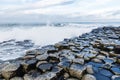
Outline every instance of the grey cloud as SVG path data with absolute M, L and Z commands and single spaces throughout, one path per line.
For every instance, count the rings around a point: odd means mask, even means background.
M 116 10 L 118 11 L 112 12 L 112 15 L 120 15 L 120 10 Z

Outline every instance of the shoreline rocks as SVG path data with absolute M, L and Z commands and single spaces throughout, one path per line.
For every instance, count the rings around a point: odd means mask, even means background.
M 76 37 L 69 39 L 64 39 L 63 41 L 59 42 L 54 45 L 51 45 L 45 46 L 40 49 L 31 50 L 26 52 L 26 55 L 20 58 L 13 60 L 7 61 L 10 63 L 5 64 L 3 61 L 0 66 L 0 80 L 103 80 L 119 80 L 120 78 L 120 27 L 105 27 L 101 28 L 98 28 L 93 30 L 89 33 L 84 34 L 78 37 Z

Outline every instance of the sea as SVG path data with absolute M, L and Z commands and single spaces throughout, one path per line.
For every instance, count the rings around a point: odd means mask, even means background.
M 63 40 L 66 38 L 71 38 L 79 36 L 85 33 L 88 33 L 92 31 L 90 30 L 100 27 L 116 27 L 120 26 L 120 22 L 65 22 L 61 23 L 0 23 L 0 61 L 4 61 L 14 59 L 21 57 L 25 55 L 26 51 L 35 49 L 40 48 L 43 46 L 50 45 L 54 45 L 54 44 Z

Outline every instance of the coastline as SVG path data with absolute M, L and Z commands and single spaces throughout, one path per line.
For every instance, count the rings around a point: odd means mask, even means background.
M 14 60 L 8 61 L 11 63 L 2 63 L 2 65 L 0 65 L 0 77 L 1 79 L 12 80 L 103 80 L 115 80 L 120 79 L 120 32 L 120 27 L 105 27 L 101 28 L 98 28 L 93 30 L 89 33 L 84 34 L 78 37 L 73 38 L 69 39 L 64 39 L 63 41 L 59 42 L 54 45 L 51 45 L 45 46 L 40 49 L 33 50 L 31 51 L 27 51 L 25 56 L 22 57 Z

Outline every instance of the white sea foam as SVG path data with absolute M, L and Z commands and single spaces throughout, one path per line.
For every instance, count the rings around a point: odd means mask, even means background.
M 93 29 L 101 26 L 97 25 L 86 25 L 74 24 L 70 24 L 62 27 L 49 26 L 31 27 L 26 26 L 20 27 L 21 26 L 17 27 L 18 26 L 14 27 L 10 27 L 6 28 L 0 27 L 0 42 L 7 41 L 7 40 L 16 39 L 16 41 L 22 41 L 27 39 L 28 40 L 32 40 L 35 44 L 36 45 L 44 46 L 46 45 L 50 45 L 58 42 L 63 40 L 65 38 L 69 38 L 81 35 L 81 34 L 89 32 Z M 23 50 L 22 47 L 14 46 L 13 47 L 9 46 L 7 48 L 5 47 L 1 47 L 0 50 L 0 58 L 1 60 L 5 60 L 14 59 L 24 55 L 26 50 Z M 9 51 L 7 50 L 11 49 L 13 50 L 9 52 Z
M 0 30 L 0 42 L 5 41 L 12 39 L 15 39 L 21 41 L 27 39 L 32 40 L 35 44 L 43 46 L 46 45 L 53 44 L 62 40 L 65 38 L 70 38 L 76 36 L 78 36 L 84 33 L 89 32 L 94 28 L 96 27 L 89 27 L 91 28 L 83 27 L 72 27 L 68 26 L 62 27 L 56 27 L 44 26 L 42 27 L 37 27 L 25 28 L 21 27 L 23 28 L 16 27 L 8 30 L 7 28 L 7 30 L 3 29 L 5 30 Z

